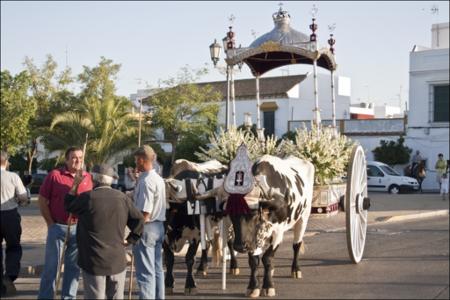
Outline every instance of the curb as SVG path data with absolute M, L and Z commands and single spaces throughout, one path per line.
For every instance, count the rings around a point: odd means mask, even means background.
M 376 218 L 372 221 L 368 221 L 367 225 L 373 225 L 381 223 L 387 223 L 403 221 L 407 220 L 427 218 L 437 216 L 448 216 L 449 212 L 448 208 L 443 210 L 429 211 L 410 214 L 400 215 L 389 216 L 379 217 Z M 341 231 L 346 231 L 346 227 L 345 226 L 343 227 L 336 228 L 325 230 L 319 230 L 320 233 L 320 231 L 328 233 L 336 232 Z
M 412 214 L 403 215 L 391 216 L 383 217 L 379 217 L 375 219 L 375 223 L 389 222 L 406 221 L 404 220 L 418 219 L 431 217 L 438 216 L 445 216 L 449 215 L 449 211 L 450 210 L 447 209 L 443 210 L 439 210 L 435 211 L 423 212 Z

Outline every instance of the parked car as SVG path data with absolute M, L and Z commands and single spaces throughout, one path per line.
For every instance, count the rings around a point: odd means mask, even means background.
M 40 174 L 32 174 L 32 182 L 30 186 L 30 190 L 31 194 L 38 194 L 39 192 L 40 187 L 42 184 L 47 174 L 42 174 L 38 173 Z
M 418 181 L 414 178 L 400 175 L 399 173 L 386 164 L 376 161 L 367 161 L 367 182 L 369 191 L 386 191 L 393 194 L 397 194 L 402 192 L 415 191 L 419 191 L 419 185 Z

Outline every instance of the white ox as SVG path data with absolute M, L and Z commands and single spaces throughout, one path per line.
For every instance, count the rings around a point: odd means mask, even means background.
M 273 272 L 273 256 L 281 243 L 285 232 L 293 228 L 294 233 L 293 246 L 294 253 L 291 271 L 294 278 L 301 278 L 301 272 L 297 262 L 299 251 L 301 247 L 307 224 L 310 215 L 314 180 L 314 167 L 310 162 L 291 156 L 284 159 L 269 155 L 263 155 L 253 166 L 253 173 L 257 183 L 253 191 L 244 197 L 244 203 L 238 204 L 245 206 L 246 213 L 230 214 L 233 225 L 235 237 L 233 247 L 237 252 L 248 252 L 251 271 L 249 283 L 247 289 L 247 296 L 257 297 L 261 294 L 257 274 L 257 270 L 259 263 L 259 255 L 263 252 L 262 261 L 264 266 L 263 295 L 275 296 L 275 287 L 272 280 Z M 197 198 L 205 198 L 215 194 L 227 198 L 222 186 Z M 231 205 L 230 201 L 236 201 L 236 197 L 230 197 L 226 204 L 236 207 L 236 202 Z

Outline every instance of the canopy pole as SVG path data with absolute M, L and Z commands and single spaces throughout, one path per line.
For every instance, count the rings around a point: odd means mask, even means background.
M 335 134 L 337 134 L 336 123 L 336 116 L 335 97 L 335 87 L 334 74 L 334 70 L 331 70 L 331 92 L 332 110 L 332 126 Z
M 229 111 L 230 93 L 230 67 L 227 63 L 226 72 L 227 90 L 226 96 L 225 113 L 225 128 L 227 132 L 229 128 Z
M 256 81 L 255 79 L 256 87 L 256 92 L 257 110 L 257 119 L 256 123 L 258 131 L 259 131 L 261 127 L 260 122 L 260 92 L 259 81 L 260 75 L 258 74 L 260 73 L 256 74 Z
M 233 66 L 231 66 L 230 69 L 230 81 L 231 85 L 230 88 L 231 92 L 232 110 L 232 116 L 233 126 L 236 127 L 236 116 L 235 97 L 235 92 L 234 77 Z
M 314 96 L 315 100 L 314 117 L 315 124 L 317 127 L 318 130 L 320 127 L 321 121 L 319 107 L 318 89 L 317 70 L 317 61 L 315 58 L 313 61 L 313 68 L 314 88 Z

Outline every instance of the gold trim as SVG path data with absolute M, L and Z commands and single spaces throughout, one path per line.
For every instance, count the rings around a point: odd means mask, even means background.
M 266 52 L 269 52 L 280 51 L 281 47 L 280 47 L 281 45 L 280 44 L 273 41 L 269 41 L 264 43 L 259 47 L 259 48 Z

